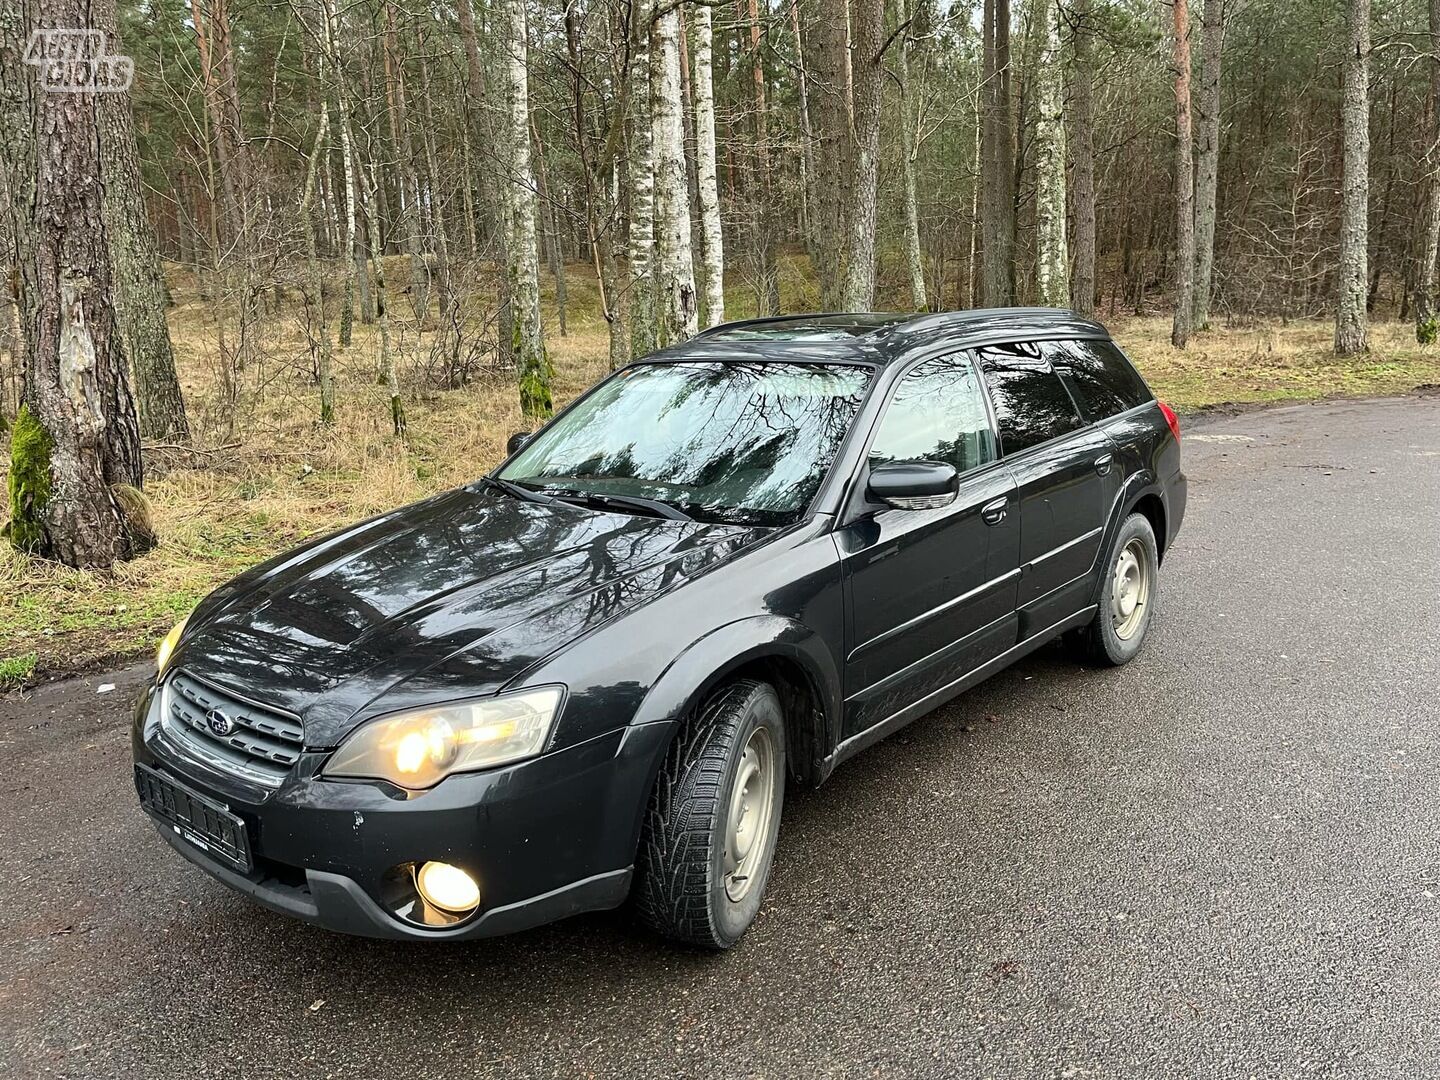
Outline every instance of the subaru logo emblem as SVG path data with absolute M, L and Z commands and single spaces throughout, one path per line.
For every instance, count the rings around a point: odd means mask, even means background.
M 206 723 L 211 732 L 217 736 L 222 737 L 230 735 L 236 728 L 236 724 L 233 718 L 218 708 L 212 708 L 206 714 Z

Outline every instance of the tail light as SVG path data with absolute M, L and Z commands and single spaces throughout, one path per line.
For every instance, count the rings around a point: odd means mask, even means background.
M 1181 434 L 1179 420 L 1177 414 L 1166 403 L 1157 401 L 1157 403 L 1169 427 L 1177 442 L 1179 442 Z

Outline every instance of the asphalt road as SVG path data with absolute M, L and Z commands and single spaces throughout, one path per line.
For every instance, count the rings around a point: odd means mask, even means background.
M 840 1076 L 1440 1076 L 1440 397 L 1280 408 L 1197 424 L 1184 441 L 1192 497 L 1186 526 L 1163 568 L 1161 606 L 1143 656 L 1119 672 L 1085 672 L 1051 648 L 844 766 L 824 788 L 788 799 L 770 897 L 742 946 L 720 957 L 672 950 L 616 914 L 581 918 L 510 939 L 428 948 L 341 938 L 252 907 L 173 855 L 134 804 L 125 728 L 128 700 L 144 670 L 56 685 L 0 704 L 0 755 L 10 775 L 0 812 L 0 1075 L 89 1077 Z

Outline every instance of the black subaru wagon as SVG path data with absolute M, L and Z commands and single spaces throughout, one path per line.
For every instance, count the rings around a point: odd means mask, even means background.
M 770 871 L 786 782 L 820 783 L 845 759 L 1061 634 L 1091 663 L 1121 665 L 1137 655 L 1154 614 L 1161 560 L 1181 524 L 1186 496 L 1175 413 L 1154 398 L 1102 326 L 1047 308 L 942 314 L 805 316 L 727 324 L 613 373 L 534 435 L 512 438 L 512 455 L 492 475 L 285 553 L 221 586 L 166 638 L 135 717 L 133 744 L 139 798 L 173 848 L 218 879 L 271 908 L 342 932 L 419 940 L 491 936 L 633 899 L 640 917 L 667 936 L 713 948 L 733 945 L 756 916 Z

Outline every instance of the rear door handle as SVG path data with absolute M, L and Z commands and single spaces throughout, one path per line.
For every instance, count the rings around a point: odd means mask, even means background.
M 1094 465 L 1096 472 L 1100 475 L 1106 475 L 1110 472 L 1113 462 L 1113 455 L 1107 453 L 1096 459 Z
M 1000 497 L 984 505 L 981 509 L 982 520 L 989 525 L 996 525 L 1003 521 L 1006 515 L 1006 510 L 1008 502 L 1008 497 Z

